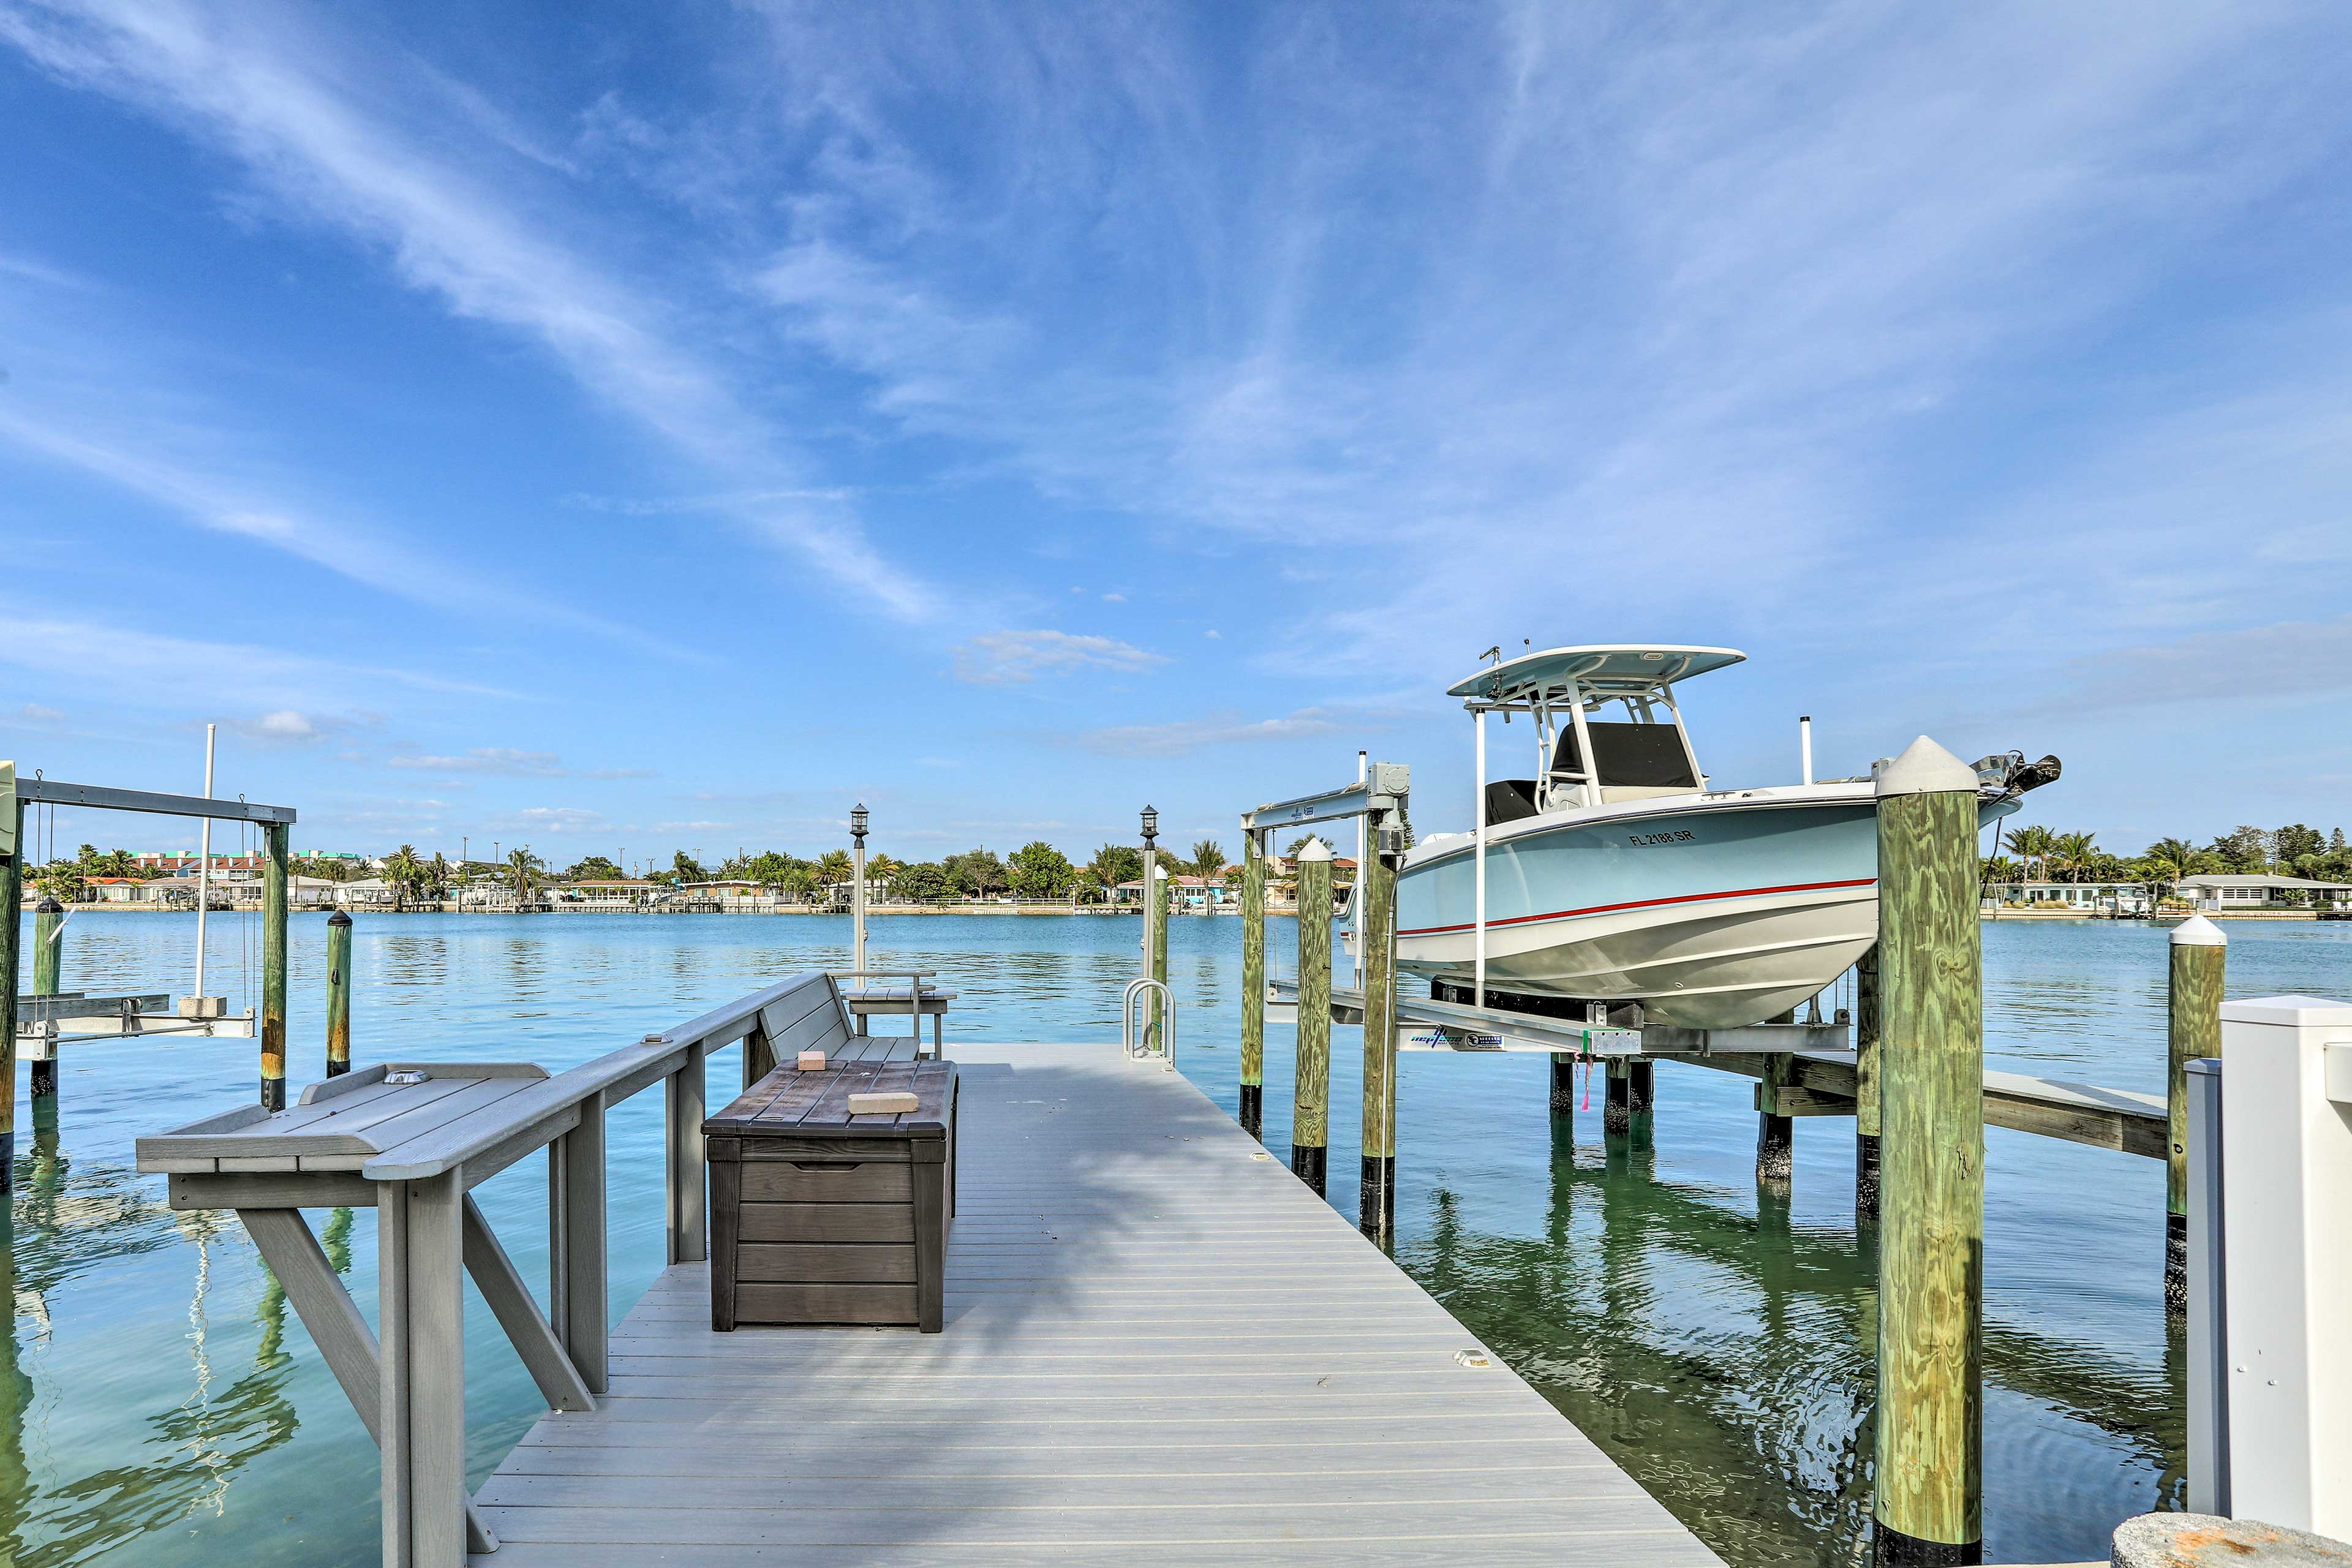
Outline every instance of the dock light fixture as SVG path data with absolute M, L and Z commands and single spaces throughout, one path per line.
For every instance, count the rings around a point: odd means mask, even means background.
M 851 829 L 854 838 L 862 841 L 868 833 L 869 815 L 866 807 L 861 803 L 853 807 L 850 819 Z
M 1155 808 L 1148 805 L 1141 811 L 1141 829 L 1144 845 L 1147 850 L 1154 848 L 1158 826 L 1158 814 Z

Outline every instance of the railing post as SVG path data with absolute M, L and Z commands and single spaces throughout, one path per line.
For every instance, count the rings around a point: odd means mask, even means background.
M 746 1091 L 776 1068 L 772 1045 L 762 1022 L 756 1023 L 741 1044 L 741 1089 Z
M 1262 1139 L 1266 972 L 1265 954 L 1265 868 L 1263 834 L 1259 829 L 1244 827 L 1243 846 L 1243 986 L 1237 1119 L 1246 1132 Z
M 562 1137 L 562 1175 L 563 1180 L 562 1258 L 564 1273 L 562 1320 L 558 1328 L 570 1358 L 592 1394 L 601 1396 L 608 1391 L 609 1340 L 605 1259 L 605 1124 L 604 1098 L 601 1091 L 581 1101 L 579 1125 Z
M 1881 1102 L 1879 1086 L 1881 1021 L 1879 949 L 1874 943 L 1855 963 L 1855 1005 L 1853 1023 L 1856 1053 L 1856 1152 L 1855 1211 L 1857 1223 L 1876 1225 L 1880 1212 L 1880 1164 Z
M 2168 1117 L 2165 1298 L 2168 1313 L 2179 1314 L 2188 1310 L 2188 1216 L 2187 1064 L 2196 1059 L 2221 1057 L 2220 1009 L 2224 991 L 2227 937 L 2216 924 L 2198 915 L 2171 931 L 2168 944 Z
M 1398 858 L 1402 854 L 1402 834 L 1386 812 L 1366 820 L 1365 852 L 1358 868 L 1358 967 L 1364 1000 L 1362 1028 L 1362 1150 L 1360 1185 L 1360 1229 L 1385 1246 L 1392 1236 L 1395 1194 L 1396 1056 L 1394 951 L 1396 868 L 1388 845 L 1392 839 Z
M 708 1260 L 708 1241 L 705 1205 L 705 1149 L 702 1124 L 706 1112 L 705 1043 L 698 1041 L 688 1047 L 687 1062 L 665 1079 L 666 1151 L 667 1172 L 667 1258 L 671 1264 Z
M 262 945 L 262 992 L 259 1026 L 261 1104 L 270 1111 L 284 1110 L 286 1100 L 288 907 L 288 883 L 290 827 L 276 822 L 265 827 L 266 852 Z
M 1331 850 L 1318 838 L 1311 838 L 1297 856 L 1297 929 L 1299 973 L 1291 1168 L 1319 1196 L 1326 1194 L 1330 1023 L 1332 874 Z
M 328 971 L 326 1076 L 330 1078 L 348 1073 L 351 1067 L 351 1032 L 350 1011 L 352 984 L 352 921 L 348 912 L 339 909 L 328 918 L 327 963 Z
M 429 1179 L 383 1184 L 379 1212 L 380 1338 L 382 1360 L 382 1486 L 384 1561 L 389 1568 L 462 1568 L 467 1555 L 462 1235 L 463 1172 L 460 1167 Z
M 61 974 L 63 907 L 54 897 L 45 896 L 38 901 L 35 916 L 32 994 L 38 996 L 56 995 L 62 990 Z M 45 1120 L 54 1124 L 58 1114 L 57 1033 L 54 1022 L 45 1023 L 43 1032 L 49 1037 L 45 1058 L 31 1062 L 28 1077 L 32 1115 L 37 1127 Z M 11 923 L 22 919 L 17 909 L 12 906 L 5 913 Z
M 1981 1296 L 1983 1186 L 1981 937 L 1978 911 L 1978 784 L 1973 770 L 1923 736 L 1881 773 L 1876 784 L 1882 1005 L 1880 1092 L 1884 1134 L 1874 1551 L 1880 1564 L 1970 1564 L 1981 1562 Z

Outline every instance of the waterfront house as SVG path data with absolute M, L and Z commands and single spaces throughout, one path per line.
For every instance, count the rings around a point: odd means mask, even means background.
M 2146 915 L 2151 909 L 2148 886 L 2139 882 L 2081 882 L 2022 881 L 1986 884 L 1981 891 L 1984 901 L 2002 909 L 2042 909 L 2095 914 Z
M 616 910 L 640 907 L 650 902 L 657 885 L 644 879 L 583 879 L 551 889 L 551 900 L 568 907 L 593 910 Z
M 2352 884 L 2272 875 L 2246 874 L 2215 874 L 2184 877 L 2177 885 L 2179 896 L 2205 912 L 2228 912 L 2233 910 L 2321 908 L 2352 910 Z
M 346 909 L 392 909 L 399 903 L 399 893 L 391 882 L 382 878 L 367 878 L 333 884 L 331 896 L 337 904 Z

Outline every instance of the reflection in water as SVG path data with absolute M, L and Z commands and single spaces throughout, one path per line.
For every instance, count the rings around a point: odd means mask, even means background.
M 1629 1137 L 1600 1137 L 1600 1091 L 1574 1120 L 1548 1117 L 1544 1059 L 1411 1057 L 1401 1071 L 1398 1260 L 1729 1560 L 1833 1564 L 1860 1560 L 1869 1509 L 1876 1260 L 1850 1221 L 1851 1124 L 1800 1121 L 1794 1182 L 1759 1197 L 1747 1081 L 1662 1067 L 1657 1112 L 1637 1112 Z M 93 1048 L 66 1064 L 59 1124 L 45 1114 L 17 1162 L 0 1292 L 14 1309 L 0 1366 L 0 1524 L 16 1563 L 363 1563 L 374 1556 L 374 1449 L 233 1218 L 169 1212 L 163 1181 L 134 1173 L 132 1138 L 249 1099 L 252 1044 L 184 1039 Z M 2180 1500 L 2181 1349 L 2161 1310 L 2161 1171 L 2151 1163 L 2000 1133 L 1989 1144 L 1986 1319 L 1988 1555 L 2016 1562 L 2097 1556 L 2107 1521 Z M 355 934 L 357 1058 L 530 1059 L 556 1071 L 796 970 L 848 963 L 845 919 L 363 916 Z M 2162 1087 L 2164 933 L 2137 927 L 2014 924 L 1986 928 L 1988 1054 L 1999 1064 L 2147 1090 Z M 1120 987 L 1139 970 L 1139 920 L 952 917 L 877 920 L 875 967 L 934 969 L 959 994 L 948 1041 L 1115 1038 Z M 1190 917 L 1171 922 L 1171 980 L 1181 1000 L 1182 1070 L 1229 1110 L 1234 1102 L 1240 922 Z M 624 1310 L 661 1261 L 658 1095 L 625 1105 L 612 1119 L 613 1301 Z M 2233 929 L 2231 994 L 2352 992 L 2352 926 Z M 67 955 L 68 989 L 127 991 L 185 966 L 188 919 L 93 915 Z M 478 1479 L 543 1405 L 484 1313 L 467 1387 Z M 321 1068 L 324 931 L 317 917 L 297 916 L 289 946 L 291 1073 L 299 1083 Z M 543 1278 L 543 1178 L 531 1162 L 477 1190 L 528 1278 Z M 320 1245 L 363 1303 L 373 1293 L 372 1216 L 324 1215 Z M 1353 1031 L 1334 1031 L 1331 1147 L 1353 1147 L 1360 1058 Z M 1290 1029 L 1268 1029 L 1266 1143 L 1287 1145 Z M 1269 922 L 1270 972 L 1294 973 L 1295 922 Z M 330 1474 L 350 1504 L 290 1516 Z M 1352 1218 L 1354 1183 L 1334 1183 Z

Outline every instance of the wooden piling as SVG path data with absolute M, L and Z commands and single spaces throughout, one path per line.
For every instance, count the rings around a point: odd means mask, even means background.
M 1604 1138 L 1627 1138 L 1632 1132 L 1631 1060 L 1622 1057 L 1611 1057 L 1606 1063 L 1606 1082 L 1603 1118 Z
M 1568 1120 L 1571 1126 L 1576 1105 L 1575 1070 L 1577 1059 L 1573 1054 L 1555 1052 L 1550 1057 L 1549 1105 L 1551 1117 Z
M 1794 1057 L 1789 1053 L 1771 1053 L 1764 1056 L 1761 1079 L 1757 1090 L 1758 1131 L 1756 1152 L 1756 1176 L 1759 1183 L 1785 1185 L 1790 1182 L 1793 1170 L 1792 1118 L 1779 1110 L 1779 1095 L 1795 1085 Z M 1793 1009 L 1769 1021 L 1785 1025 L 1796 1021 Z
M 327 1011 L 326 1076 L 331 1078 L 347 1073 L 351 1066 L 351 1037 L 350 1010 L 352 978 L 352 921 L 348 912 L 339 910 L 329 916 L 327 951 L 328 983 Z
M 1874 1559 L 1882 1564 L 1970 1564 L 1981 1563 L 1981 1257 L 1983 1195 L 1981 940 L 1979 920 L 1978 802 L 1974 771 L 1923 736 L 1881 773 L 1877 784 L 1881 1017 L 1879 1082 L 1883 1142 L 1874 1519 Z
M 271 1111 L 284 1109 L 286 1099 L 288 912 L 288 880 L 290 830 L 286 824 L 270 824 L 265 828 L 266 858 L 263 895 L 262 993 L 259 1025 L 262 1106 Z
M 1855 1213 L 1858 1223 L 1875 1225 L 1880 1215 L 1880 1137 L 1879 1052 L 1881 1012 L 1878 948 L 1874 945 L 1855 963 L 1855 1003 L 1853 1024 L 1856 1053 L 1856 1153 Z
M 1266 972 L 1265 954 L 1265 868 L 1263 833 L 1252 827 L 1244 832 L 1243 891 L 1243 993 L 1237 1117 L 1244 1129 L 1262 1141 Z
M 2228 937 L 2212 922 L 2199 915 L 2173 929 L 2169 935 L 2168 1106 L 2168 1116 L 2165 1286 L 2166 1310 L 2178 1316 L 2188 1311 L 2187 1100 L 2187 1064 L 2195 1059 L 2221 1057 L 2221 1040 L 2219 1008 L 2223 997 Z
M 1645 1058 L 1636 1058 L 1629 1061 L 1628 1089 L 1632 1137 L 1636 1147 L 1650 1147 L 1654 1134 L 1654 1061 Z
M 19 988 L 22 879 L 23 807 L 14 789 L 13 766 L 0 764 L 0 822 L 6 831 L 5 844 L 0 844 L 0 1195 L 11 1191 L 13 1184 L 16 1096 L 16 1000 Z
M 1330 935 L 1332 873 L 1332 851 L 1318 839 L 1311 839 L 1297 855 L 1297 940 L 1299 971 L 1291 1169 L 1319 1195 L 1326 1194 L 1329 1068 L 1331 960 Z
M 1363 989 L 1361 1166 L 1360 1184 L 1360 1229 L 1383 1246 L 1392 1237 L 1395 1184 L 1396 1049 L 1394 962 L 1396 864 L 1383 848 L 1383 833 L 1402 841 L 1387 813 L 1367 821 L 1367 852 L 1358 870 L 1358 967 Z
M 62 990 L 61 974 L 63 905 L 53 897 L 45 895 L 37 905 L 34 930 L 32 995 L 56 995 Z M 46 1059 L 30 1063 L 29 1080 L 30 1109 L 37 1126 L 45 1117 L 52 1120 L 57 1116 L 58 1067 L 54 1040 Z M 19 918 L 13 909 L 8 918 Z

